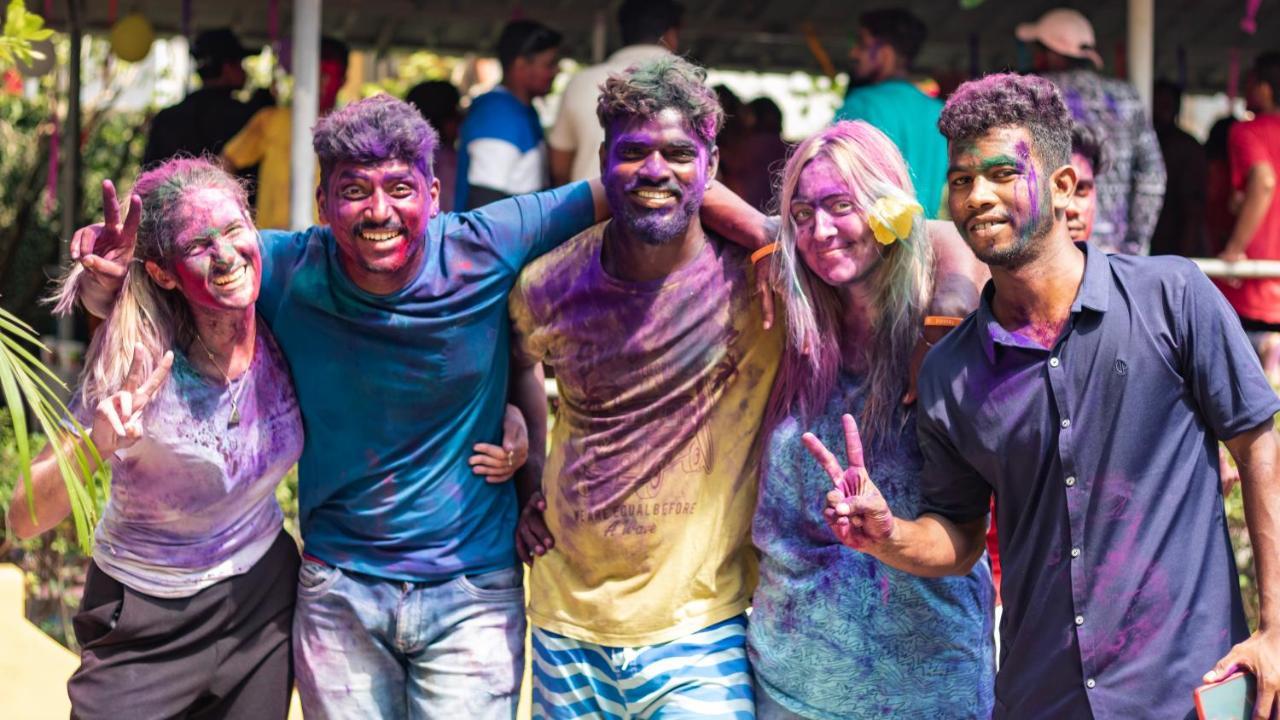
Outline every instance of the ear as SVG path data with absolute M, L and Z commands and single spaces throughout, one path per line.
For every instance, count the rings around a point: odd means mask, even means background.
M 166 290 L 172 290 L 176 288 L 178 284 L 176 278 L 153 261 L 147 260 L 144 265 L 146 271 L 155 283 Z
M 717 176 L 719 157 L 719 150 L 718 146 L 713 144 L 708 154 L 707 178 L 706 182 L 708 189 Z
M 661 44 L 673 53 L 677 53 L 679 44 L 679 29 L 673 26 L 663 33 L 660 39 Z
M 439 200 L 441 189 L 441 185 L 439 179 L 433 176 L 428 188 L 429 198 L 428 217 L 434 217 L 440 213 Z
M 607 161 L 607 135 L 606 139 L 600 143 L 598 152 L 600 171 L 600 175 L 602 178 L 606 175 Z
M 1074 195 L 1078 177 L 1076 169 L 1068 163 L 1056 169 L 1050 176 L 1050 182 L 1052 197 L 1052 204 L 1055 215 L 1064 213 Z
M 317 214 L 322 223 L 328 225 L 332 225 L 327 216 L 327 205 L 325 189 L 325 185 L 322 181 L 316 188 L 316 198 Z

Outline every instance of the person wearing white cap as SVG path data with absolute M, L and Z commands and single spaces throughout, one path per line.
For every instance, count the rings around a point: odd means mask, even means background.
M 1166 170 L 1152 123 L 1134 87 L 1125 81 L 1099 75 L 1104 62 L 1097 51 L 1093 27 L 1084 15 L 1074 9 L 1058 8 L 1046 12 L 1037 22 L 1020 24 L 1015 30 L 1018 40 L 1037 44 L 1036 71 L 1058 86 L 1075 120 L 1106 136 L 1110 167 L 1096 176 L 1097 216 L 1090 242 L 1104 251 L 1131 254 L 1147 254 L 1162 203 L 1166 184 Z

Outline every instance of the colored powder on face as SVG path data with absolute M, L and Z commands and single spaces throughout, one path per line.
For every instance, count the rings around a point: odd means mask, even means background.
M 1025 141 L 1018 141 L 1016 148 L 1020 169 L 1025 169 L 1026 175 L 1025 181 L 1027 194 L 1026 211 L 1027 217 L 1022 229 L 1024 236 L 1029 236 L 1039 224 L 1038 220 L 1042 213 L 1039 203 L 1038 180 L 1035 165 L 1031 160 L 1029 147 Z
M 1021 161 L 1010 156 L 1002 154 L 988 158 L 982 160 L 979 167 L 980 172 L 985 172 L 993 168 L 1003 166 L 1012 166 L 1022 170 L 1025 164 L 1025 160 Z

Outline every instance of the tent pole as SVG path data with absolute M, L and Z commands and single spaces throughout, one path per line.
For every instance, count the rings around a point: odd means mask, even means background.
M 1154 29 L 1155 23 L 1154 0 L 1128 0 L 1127 51 L 1128 73 L 1130 82 L 1135 86 L 1149 116 L 1151 112 L 1154 76 Z
M 290 213 L 290 228 L 296 231 L 309 227 L 313 222 L 314 191 L 316 187 L 315 160 L 311 142 L 312 130 L 318 115 L 318 100 L 321 0 L 294 0 L 292 63 L 294 83 L 291 116 Z

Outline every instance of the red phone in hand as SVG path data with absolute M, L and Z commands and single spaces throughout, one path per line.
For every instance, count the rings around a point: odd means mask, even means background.
M 1252 719 L 1256 690 L 1254 677 L 1246 672 L 1236 672 L 1219 682 L 1200 686 L 1194 690 L 1195 704 L 1199 720 L 1248 720 Z

